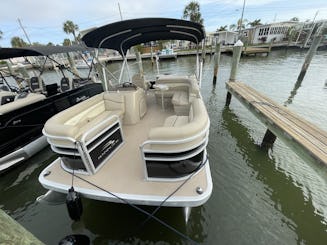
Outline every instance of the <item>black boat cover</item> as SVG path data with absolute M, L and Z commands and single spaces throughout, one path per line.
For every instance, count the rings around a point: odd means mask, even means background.
M 34 56 L 47 56 L 52 54 L 61 53 L 66 53 L 70 52 L 83 51 L 87 50 L 87 47 L 84 47 L 79 45 L 76 45 L 72 46 L 32 46 L 20 48 L 0 48 L 0 59 L 5 59 L 17 57 Z
M 187 40 L 196 43 L 200 43 L 205 37 L 205 32 L 203 27 L 201 24 L 180 19 L 160 18 L 143 18 L 139 19 L 131 19 L 113 23 L 103 26 L 89 32 L 81 38 L 88 47 L 101 48 L 106 48 L 116 50 L 122 54 L 126 54 L 127 50 L 134 45 L 151 41 L 162 40 Z

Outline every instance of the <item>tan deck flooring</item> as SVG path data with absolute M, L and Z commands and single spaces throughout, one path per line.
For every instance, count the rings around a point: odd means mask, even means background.
M 148 111 L 139 124 L 128 126 L 123 124 L 123 135 L 125 143 L 114 155 L 96 174 L 91 176 L 83 175 L 78 175 L 83 178 L 105 189 L 115 193 L 120 193 L 138 195 L 143 195 L 166 196 L 173 192 L 183 181 L 175 182 L 157 182 L 145 180 L 145 167 L 141 157 L 139 146 L 147 139 L 148 132 L 151 127 L 161 126 L 166 118 L 174 113 L 172 108 L 167 108 L 164 112 L 160 105 L 156 104 L 153 94 L 149 94 L 147 100 Z M 179 196 L 199 196 L 196 192 L 196 187 L 200 186 L 205 191 L 207 187 L 206 170 L 204 167 L 200 172 L 193 176 L 191 180 L 174 195 Z M 71 184 L 71 174 L 64 171 L 59 164 L 55 164 L 50 168 L 51 174 L 45 178 L 50 181 L 58 182 L 70 186 Z M 76 178 L 74 181 L 74 186 L 96 190 L 96 188 Z

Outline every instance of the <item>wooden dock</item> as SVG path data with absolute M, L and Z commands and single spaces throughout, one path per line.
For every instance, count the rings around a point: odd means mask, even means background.
M 244 56 L 254 56 L 258 54 L 264 54 L 268 55 L 270 53 L 271 49 L 270 47 L 243 47 L 241 55 Z M 230 48 L 225 48 L 223 51 L 223 52 L 228 53 L 233 53 L 233 49 L 232 47 Z
M 282 134 L 297 144 L 299 148 L 307 152 L 312 157 L 327 166 L 327 133 L 323 130 L 297 115 L 285 107 L 278 104 L 272 100 L 245 84 L 240 82 L 227 82 L 226 87 L 231 94 L 232 94 L 267 126 L 270 131 L 278 135 Z

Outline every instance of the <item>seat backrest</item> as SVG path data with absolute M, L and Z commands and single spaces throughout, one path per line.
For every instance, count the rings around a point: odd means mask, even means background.
M 104 93 L 103 96 L 105 108 L 108 111 L 118 110 L 124 113 L 125 111 L 125 102 L 124 95 L 123 95 L 120 93 Z
M 71 84 L 68 78 L 67 77 L 63 77 L 60 82 L 60 88 L 62 92 L 63 92 L 67 91 L 71 89 Z
M 32 91 L 33 92 L 42 92 L 43 90 L 43 86 L 44 88 L 42 78 L 38 77 L 31 77 L 30 80 L 30 88 Z

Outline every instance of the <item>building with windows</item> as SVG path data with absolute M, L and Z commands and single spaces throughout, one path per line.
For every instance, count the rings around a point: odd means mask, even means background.
M 281 22 L 262 25 L 246 29 L 242 32 L 243 36 L 246 37 L 249 44 L 257 44 L 274 42 L 278 42 L 287 41 L 288 33 L 291 27 L 296 26 L 300 23 L 293 21 L 287 21 L 285 22 Z
M 237 32 L 229 31 L 221 31 L 214 33 L 214 37 L 215 37 L 217 42 L 219 42 L 223 45 L 234 45 L 238 39 L 238 34 Z

